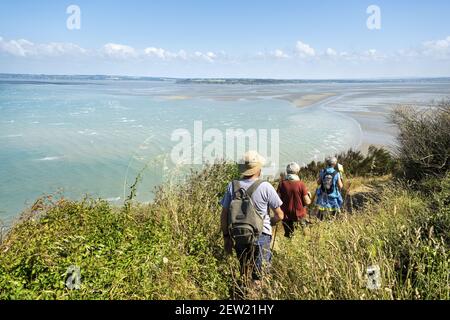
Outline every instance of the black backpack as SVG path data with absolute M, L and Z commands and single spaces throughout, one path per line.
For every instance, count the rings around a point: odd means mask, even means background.
M 335 188 L 334 177 L 337 175 L 338 171 L 334 170 L 334 172 L 333 173 L 329 173 L 325 170 L 323 170 L 323 172 L 321 182 L 321 188 L 322 192 L 329 194 L 331 194 L 334 192 Z
M 255 182 L 246 190 L 240 186 L 240 182 L 236 180 L 237 181 L 233 181 L 233 199 L 230 205 L 228 217 L 228 226 L 230 234 L 236 245 L 243 246 L 254 244 L 262 232 L 263 228 L 263 217 L 257 212 L 251 197 L 254 192 L 264 181 L 262 179 Z

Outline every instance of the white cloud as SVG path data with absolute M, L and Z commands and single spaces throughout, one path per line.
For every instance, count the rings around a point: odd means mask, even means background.
M 145 63 L 149 64 L 160 60 L 166 62 L 160 66 L 168 69 L 173 64 L 174 68 L 178 68 L 184 62 L 195 61 L 201 64 L 218 62 L 218 66 L 224 63 L 228 66 L 237 65 L 243 65 L 249 62 L 262 63 L 261 59 L 267 60 L 268 64 L 280 61 L 277 65 L 290 69 L 293 62 L 304 63 L 314 62 L 318 66 L 323 63 L 329 66 L 352 65 L 357 67 L 384 64 L 388 65 L 394 63 L 429 63 L 433 62 L 442 64 L 441 59 L 450 60 L 450 36 L 443 39 L 427 41 L 412 48 L 400 49 L 389 52 L 382 52 L 376 49 L 352 51 L 341 51 L 328 46 L 323 49 L 314 49 L 311 45 L 298 41 L 289 48 L 284 50 L 276 48 L 264 50 L 254 54 L 250 53 L 232 56 L 222 51 L 212 51 L 204 50 L 200 51 L 170 50 L 154 46 L 143 47 L 138 49 L 124 44 L 108 43 L 96 49 L 94 48 L 86 49 L 72 43 L 57 42 L 41 43 L 34 43 L 26 39 L 6 40 L 0 36 L 0 54 L 12 56 L 24 59 L 36 57 L 52 58 L 61 57 L 83 57 L 96 61 L 119 59 L 121 62 L 130 60 L 136 63 Z M 297 61 L 294 57 L 300 57 Z
M 423 58 L 435 60 L 435 59 L 439 60 L 444 59 L 450 59 L 450 35 L 444 39 L 438 40 L 433 40 L 424 42 L 419 46 L 411 48 L 405 49 L 401 49 L 397 50 L 395 54 L 397 59 L 407 58 L 411 59 L 416 58 Z
M 214 62 L 217 57 L 217 54 L 213 53 L 214 52 L 209 52 L 203 53 L 199 51 L 196 51 L 194 54 L 194 58 L 195 58 L 207 61 L 212 63 L 213 62 Z
M 338 55 L 338 54 L 335 50 L 331 48 L 327 48 L 325 54 L 326 52 L 326 55 L 330 57 L 334 57 Z
M 370 49 L 366 51 L 363 54 L 363 55 L 372 57 L 376 56 L 377 52 L 377 50 L 375 49 Z
M 162 48 L 149 47 L 144 50 L 144 54 L 148 57 L 157 58 L 163 60 L 171 60 L 175 59 L 186 60 L 190 60 L 194 59 L 200 60 L 204 60 L 208 62 L 213 62 L 220 57 L 219 54 L 209 51 L 205 53 L 197 51 L 192 54 L 187 53 L 185 50 L 179 50 L 176 54 L 175 52 L 171 52 Z M 220 53 L 221 56 L 225 56 L 224 52 Z
M 72 43 L 62 43 L 54 42 L 46 44 L 36 44 L 30 41 L 23 39 L 6 41 L 0 36 L 0 51 L 11 55 L 19 57 L 42 56 L 46 56 L 51 57 L 67 55 L 82 55 L 87 53 L 88 51 Z
M 188 56 L 185 50 L 180 50 L 177 55 L 180 59 L 185 60 L 189 59 L 188 58 Z
M 125 45 L 112 43 L 108 43 L 103 46 L 102 52 L 106 55 L 112 58 L 116 58 L 123 59 L 137 57 L 137 53 L 135 49 L 132 47 Z
M 414 49 L 400 49 L 395 52 L 396 57 L 405 58 L 415 58 L 420 56 L 420 52 L 418 50 Z
M 145 55 L 149 56 L 150 57 L 155 57 L 163 60 L 177 58 L 178 56 L 178 54 L 174 53 L 171 52 L 161 48 L 149 47 L 144 50 Z
M 280 59 L 284 59 L 289 58 L 289 56 L 281 50 L 280 49 L 276 49 L 271 55 L 276 58 Z
M 70 55 L 83 55 L 88 53 L 88 50 L 85 49 L 80 47 L 79 46 L 72 43 L 50 43 L 48 44 L 43 44 L 38 46 L 39 50 L 38 54 L 42 54 L 51 56 Z
M 296 53 L 301 57 L 314 57 L 316 54 L 315 49 L 310 46 L 311 45 L 306 44 L 301 41 L 297 41 L 296 46 Z
M 445 50 L 449 48 L 450 46 L 450 36 L 446 37 L 448 38 L 442 40 L 428 41 L 424 43 L 424 45 L 427 49 L 428 48 L 436 50 Z
M 429 41 L 423 43 L 422 54 L 426 56 L 429 56 L 437 58 L 450 58 L 450 35 L 446 38 L 441 40 L 437 40 Z
M 154 47 L 148 47 L 142 50 L 139 50 L 127 45 L 114 43 L 108 43 L 97 50 L 93 49 L 89 50 L 81 47 L 72 43 L 62 43 L 56 42 L 37 44 L 24 39 L 7 41 L 0 36 L 0 53 L 2 53 L 18 57 L 51 57 L 67 55 L 74 56 L 87 56 L 99 58 L 120 59 L 125 60 L 139 58 L 150 58 L 164 60 L 198 60 L 202 61 L 213 62 L 219 59 L 227 59 L 226 53 L 222 51 L 217 53 L 210 51 L 205 52 L 197 51 L 189 53 L 184 50 L 180 50 L 176 53 L 162 48 Z
M 5 41 L 3 38 L 0 38 L 0 51 L 7 53 L 14 56 L 26 57 L 28 55 L 34 54 L 35 50 L 35 45 L 31 42 L 24 39 L 16 40 Z
M 209 58 L 213 59 L 217 58 L 217 55 L 215 53 L 211 52 L 207 52 L 206 54 Z
M 328 48 L 325 52 L 324 56 L 334 60 L 342 61 L 355 62 L 381 61 L 386 60 L 389 56 L 375 49 L 371 49 L 360 52 L 349 52 L 345 51 L 339 52 L 333 49 Z

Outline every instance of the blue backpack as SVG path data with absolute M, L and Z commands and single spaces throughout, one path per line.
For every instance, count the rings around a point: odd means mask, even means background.
M 323 170 L 321 176 L 322 176 L 321 181 L 321 191 L 324 193 L 328 194 L 328 195 L 333 193 L 334 192 L 336 187 L 334 182 L 334 178 L 338 173 L 339 172 L 335 170 L 331 173 L 330 173 L 325 170 L 327 169 Z

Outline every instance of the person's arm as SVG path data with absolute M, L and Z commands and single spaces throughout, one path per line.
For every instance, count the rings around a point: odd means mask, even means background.
M 274 216 L 271 219 L 271 225 L 276 225 L 278 222 L 283 220 L 284 218 L 284 214 L 280 207 L 271 210 L 274 212 Z
M 275 190 L 272 185 L 271 185 L 267 183 L 267 194 L 268 204 L 271 209 L 274 213 L 274 217 L 270 218 L 271 225 L 274 225 L 280 221 L 284 220 L 284 214 L 282 210 L 281 211 L 281 207 L 283 203 L 280 197 Z
M 232 189 L 231 184 L 230 184 L 227 189 L 223 198 L 221 202 L 222 208 L 221 217 L 220 219 L 221 229 L 224 239 L 224 249 L 227 254 L 231 254 L 232 252 L 233 242 L 228 229 L 228 219 L 229 207 L 231 202 L 232 194 L 231 196 Z
M 301 184 L 301 193 L 303 202 L 303 206 L 308 206 L 312 202 L 311 198 L 311 194 L 308 190 L 306 186 L 302 181 Z
M 311 199 L 311 193 L 309 192 L 307 192 L 307 194 L 303 196 L 303 202 L 305 206 L 306 204 L 306 206 L 311 204 L 312 200 Z
M 222 208 L 221 217 L 221 227 L 222 233 L 223 235 L 227 235 L 229 233 L 228 226 L 228 209 L 226 208 Z
M 338 184 L 338 187 L 341 191 L 343 188 L 343 183 L 341 175 L 339 173 L 338 182 L 337 180 Z
M 223 235 L 224 241 L 224 249 L 227 255 L 228 254 L 232 254 L 232 249 L 233 245 L 231 237 L 229 233 L 228 226 L 228 209 L 226 208 L 222 208 L 221 217 L 221 230 Z

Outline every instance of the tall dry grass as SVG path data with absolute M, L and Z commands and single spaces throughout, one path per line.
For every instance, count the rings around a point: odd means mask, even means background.
M 400 106 L 395 109 L 391 116 L 391 120 L 397 127 L 399 132 L 397 139 L 397 155 L 400 165 L 398 176 L 407 180 L 418 181 L 428 178 L 441 178 L 447 173 L 450 168 L 450 100 L 445 100 L 422 110 L 408 106 Z
M 315 223 L 306 230 L 306 236 L 298 231 L 292 240 L 283 239 L 278 231 L 271 275 L 266 279 L 261 291 L 240 291 L 237 259 L 224 256 L 219 222 L 220 208 L 218 203 L 228 181 L 237 176 L 236 165 L 218 164 L 161 186 L 156 195 L 155 202 L 149 205 L 133 203 L 127 208 L 113 208 L 105 201 L 86 198 L 80 201 L 48 200 L 27 214 L 6 236 L 0 246 L 0 299 L 226 299 L 244 294 L 244 298 L 299 299 L 449 299 L 449 286 L 448 197 L 449 178 L 441 181 L 440 190 L 432 201 L 409 189 L 397 186 L 386 187 L 378 201 L 351 215 L 344 215 L 331 222 Z M 382 290 L 370 291 L 365 286 L 366 267 L 372 264 L 380 265 L 382 275 Z M 70 265 L 77 265 L 81 267 L 82 285 L 80 290 L 65 289 L 65 272 Z

